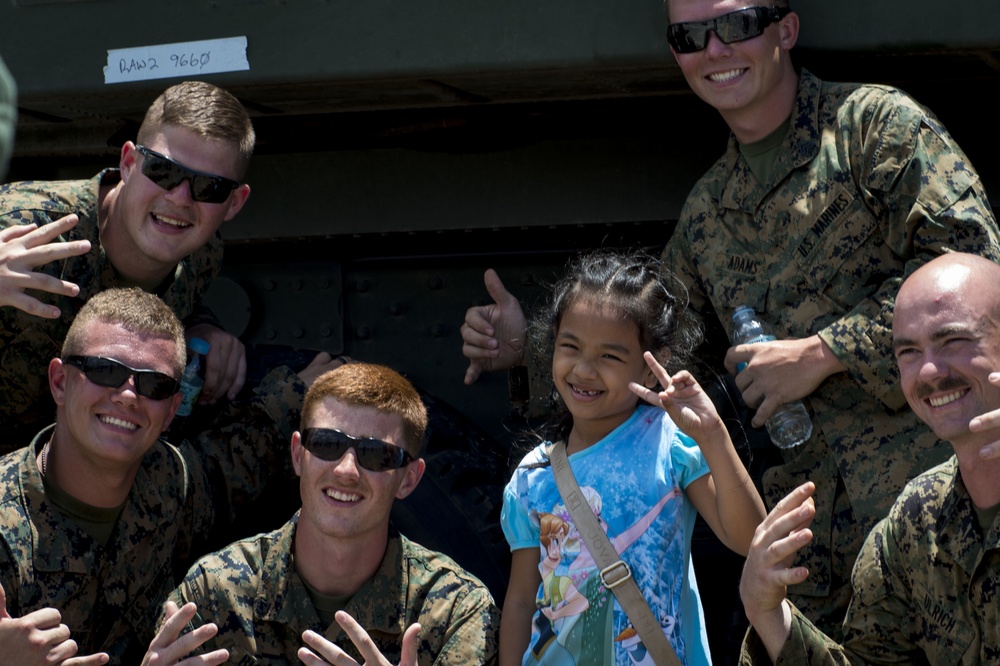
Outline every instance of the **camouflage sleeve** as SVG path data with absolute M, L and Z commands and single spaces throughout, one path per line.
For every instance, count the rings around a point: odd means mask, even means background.
M 912 612 L 911 583 L 898 574 L 903 570 L 899 559 L 900 549 L 892 529 L 893 521 L 899 518 L 896 506 L 889 517 L 880 521 L 868 536 L 859 554 L 852 576 L 854 594 L 845 619 L 844 647 L 860 661 L 894 662 L 905 661 L 923 650 L 909 638 Z
M 468 664 L 496 664 L 498 657 L 498 633 L 500 614 L 488 590 L 480 586 L 470 590 L 461 601 L 454 605 L 447 629 L 449 636 L 434 662 L 435 666 L 458 666 Z
M 892 314 L 896 292 L 905 277 L 932 258 L 949 250 L 976 253 L 1000 262 L 1000 234 L 981 181 L 968 159 L 938 121 L 904 94 L 875 88 L 868 94 L 879 98 L 873 102 L 860 99 L 842 121 L 848 134 L 848 151 L 857 183 L 882 230 L 882 238 L 903 263 L 902 269 L 887 276 L 868 298 L 861 301 L 851 311 L 818 333 L 858 383 L 892 408 L 903 406 L 891 343 Z
M 792 609 L 792 622 L 789 635 L 774 666 L 848 666 L 852 664 L 856 666 L 862 662 L 852 660 L 842 647 L 817 628 L 792 604 L 788 602 Z M 754 629 L 750 627 L 744 639 L 741 649 L 739 662 L 740 666 L 751 666 L 771 664 L 768 654 Z
M 271 371 L 254 391 L 254 397 L 248 402 L 240 401 L 232 403 L 214 420 L 212 429 L 198 435 L 193 442 L 186 442 L 181 446 L 186 458 L 200 463 L 191 467 L 202 470 L 191 495 L 200 497 L 200 502 L 208 502 L 214 510 L 195 517 L 193 534 L 209 534 L 213 523 L 225 520 L 233 521 L 242 509 L 258 497 L 268 478 L 275 474 L 290 473 L 288 449 L 292 433 L 298 423 L 306 388 L 301 379 L 284 365 Z

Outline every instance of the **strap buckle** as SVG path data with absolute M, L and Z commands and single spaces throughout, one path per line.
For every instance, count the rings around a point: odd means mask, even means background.
M 632 577 L 632 573 L 627 563 L 621 560 L 619 560 L 600 571 L 600 579 L 605 588 L 612 590 L 628 580 Z

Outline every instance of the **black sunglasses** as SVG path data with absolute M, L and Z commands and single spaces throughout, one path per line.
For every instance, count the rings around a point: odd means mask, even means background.
M 103 357 L 74 355 L 63 359 L 64 364 L 79 368 L 90 382 L 103 387 L 118 388 L 131 376 L 135 377 L 136 392 L 140 395 L 155 400 L 162 400 L 170 397 L 177 393 L 180 387 L 179 381 L 168 375 L 152 370 L 143 370 L 132 368 L 118 361 Z
M 193 170 L 159 153 L 137 144 L 136 148 L 144 157 L 141 168 L 143 175 L 162 188 L 168 190 L 172 189 L 187 179 L 191 197 L 194 201 L 210 203 L 224 203 L 232 191 L 240 186 L 240 182 L 219 176 Z
M 365 469 L 376 472 L 402 468 L 415 459 L 408 452 L 399 447 L 379 439 L 368 437 L 354 437 L 333 428 L 305 428 L 302 432 L 302 443 L 305 448 L 320 459 L 332 462 L 341 459 L 349 449 L 354 449 L 358 464 Z
M 768 26 L 781 20 L 791 11 L 788 7 L 766 7 L 754 6 L 731 12 L 710 20 L 669 24 L 667 32 L 667 38 L 670 45 L 677 53 L 691 53 L 701 51 L 707 47 L 709 32 L 713 30 L 723 43 L 729 44 L 750 39 L 761 35 Z

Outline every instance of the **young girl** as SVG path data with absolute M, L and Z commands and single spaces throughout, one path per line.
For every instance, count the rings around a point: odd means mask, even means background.
M 512 572 L 501 620 L 500 664 L 620 664 L 651 663 L 613 592 L 602 586 L 598 570 L 560 497 L 548 458 L 554 441 L 564 441 L 575 478 L 619 555 L 628 564 L 637 583 L 683 664 L 710 664 L 702 611 L 690 557 L 691 535 L 697 510 L 724 544 L 745 556 L 755 529 L 766 512 L 710 399 L 687 370 L 669 375 L 662 365 L 678 369 L 699 340 L 700 335 L 686 315 L 686 306 L 668 291 L 655 261 L 643 256 L 602 252 L 579 258 L 556 286 L 544 318 L 536 326 L 552 348 L 552 379 L 568 414 L 558 432 L 525 456 L 506 487 L 501 522 L 513 552 Z

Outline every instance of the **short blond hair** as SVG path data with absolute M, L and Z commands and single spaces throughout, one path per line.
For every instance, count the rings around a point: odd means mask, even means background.
M 428 422 L 427 410 L 418 392 L 410 382 L 394 370 L 385 366 L 370 363 L 350 362 L 320 376 L 307 391 L 302 410 L 302 423 L 307 423 L 324 399 L 333 398 L 344 404 L 371 407 L 383 413 L 399 416 L 403 423 L 404 448 L 415 456 L 419 454 Z
M 175 377 L 180 377 L 186 362 L 186 346 L 183 326 L 173 311 L 157 296 L 134 287 L 109 289 L 95 295 L 86 302 L 74 319 L 68 331 L 62 347 L 62 357 L 85 354 L 84 339 L 92 323 L 98 321 L 122 327 L 130 333 L 168 339 L 176 346 L 176 352 L 171 362 Z
M 173 125 L 192 132 L 206 138 L 221 141 L 238 148 L 239 154 L 240 179 L 244 176 L 254 149 L 255 133 L 251 120 L 244 106 L 231 94 L 223 89 L 208 83 L 197 81 L 186 81 L 170 87 L 157 97 L 148 109 L 137 136 L 139 143 L 144 144 L 150 141 L 153 134 L 163 125 Z

